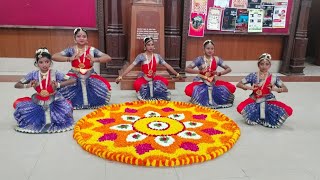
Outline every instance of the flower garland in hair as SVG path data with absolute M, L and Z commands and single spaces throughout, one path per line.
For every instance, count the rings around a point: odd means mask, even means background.
M 268 53 L 263 53 L 259 58 L 259 62 L 263 60 L 268 60 L 270 62 L 272 58 L 270 54 Z
M 209 40 L 206 40 L 203 42 L 203 46 L 208 43 L 210 43 L 214 45 L 214 42 L 212 40 L 208 39 Z
M 37 58 L 38 56 L 38 58 L 42 58 L 42 53 L 46 53 L 49 54 L 51 53 L 47 50 L 49 49 L 43 48 L 39 48 L 41 49 L 36 50 L 36 54 L 38 54 Z
M 149 42 L 154 40 L 152 37 L 148 36 L 143 39 L 145 45 L 146 44 Z
M 86 30 L 80 27 L 79 27 L 75 29 L 74 30 L 73 32 L 75 35 L 78 30 L 86 32 Z

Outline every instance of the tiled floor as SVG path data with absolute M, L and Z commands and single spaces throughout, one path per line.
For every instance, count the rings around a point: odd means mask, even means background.
M 320 180 L 320 140 L 320 122 L 319 117 L 320 101 L 320 82 L 287 82 L 289 93 L 276 95 L 278 99 L 293 107 L 294 113 L 281 129 L 271 129 L 258 126 L 249 126 L 244 123 L 241 116 L 236 111 L 236 105 L 248 97 L 249 92 L 238 89 L 235 94 L 235 106 L 221 111 L 233 119 L 241 127 L 241 137 L 230 151 L 214 160 L 203 163 L 183 167 L 169 168 L 154 168 L 138 167 L 105 160 L 84 151 L 72 138 L 72 131 L 58 134 L 42 135 L 32 135 L 15 132 L 13 128 L 16 123 L 13 117 L 12 102 L 17 98 L 24 96 L 31 95 L 33 91 L 29 90 L 13 89 L 13 82 L 1 82 L 0 87 L 2 91 L 0 95 L 1 102 L 0 141 L 0 180 L 86 180 L 90 179 L 97 180 L 123 180 L 127 179 L 152 180 L 244 180 Z M 118 103 L 135 100 L 135 91 L 119 91 L 119 86 L 111 82 L 113 89 L 111 103 Z M 186 101 L 190 100 L 184 95 L 184 88 L 187 82 L 177 82 L 175 90 L 172 91 L 172 101 Z M 92 110 L 76 110 L 74 114 L 75 119 L 79 119 Z

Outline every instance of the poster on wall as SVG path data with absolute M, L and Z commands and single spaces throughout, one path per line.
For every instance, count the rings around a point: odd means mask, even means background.
M 273 26 L 273 20 L 274 6 L 270 5 L 262 5 L 262 8 L 264 12 L 263 23 L 263 28 L 272 28 Z
M 192 3 L 192 8 L 191 12 L 202 14 L 207 14 L 207 4 L 208 4 L 207 0 L 193 0 Z
M 285 28 L 286 26 L 286 22 L 287 6 L 285 5 L 277 5 L 274 7 L 273 20 L 273 28 Z
M 218 8 L 210 7 L 208 12 L 207 19 L 207 29 L 210 30 L 220 30 L 221 24 L 222 9 Z
M 230 3 L 230 0 L 214 0 L 214 6 L 217 7 L 224 8 L 229 7 Z
M 263 10 L 261 9 L 251 9 L 247 10 L 249 11 L 249 17 L 248 28 L 248 32 L 262 32 L 262 26 L 263 14 Z
M 205 24 L 205 14 L 193 13 L 190 14 L 189 30 L 188 35 L 192 37 L 202 37 L 204 36 Z
M 261 5 L 274 5 L 274 1 L 276 0 L 262 0 L 261 3 Z
M 237 12 L 236 28 L 236 32 L 247 32 L 248 28 L 248 10 L 246 9 L 238 9 Z
M 259 9 L 261 8 L 261 0 L 248 0 L 248 8 Z
M 288 0 L 262 0 L 261 3 L 263 5 L 275 5 L 284 4 L 282 3 L 288 4 Z
M 232 4 L 231 2 L 231 7 L 234 8 L 242 9 L 246 9 L 248 5 L 248 0 L 231 0 Z
M 235 8 L 225 8 L 223 15 L 222 22 L 222 30 L 225 31 L 235 31 L 235 27 L 237 14 L 237 9 Z
M 275 5 L 288 5 L 288 0 L 273 0 Z

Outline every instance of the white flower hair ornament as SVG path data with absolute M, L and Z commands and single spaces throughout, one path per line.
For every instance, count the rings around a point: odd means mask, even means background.
M 76 28 L 75 28 L 73 32 L 75 34 L 78 30 L 82 30 L 82 28 L 80 27 Z
M 86 32 L 86 29 L 79 27 L 77 28 L 75 28 L 73 32 L 74 34 L 75 36 L 77 32 L 80 31 Z
M 258 62 L 265 60 L 271 62 L 272 57 L 271 56 L 269 53 L 264 53 L 260 55 Z
M 38 54 L 37 58 L 38 56 L 38 58 L 42 58 L 42 53 L 44 53 L 44 52 L 49 54 L 51 53 L 47 50 L 49 49 L 43 48 L 39 48 L 41 49 L 36 50 L 36 54 Z
M 150 36 L 145 37 L 143 40 L 145 45 L 146 44 L 149 42 L 155 40 Z

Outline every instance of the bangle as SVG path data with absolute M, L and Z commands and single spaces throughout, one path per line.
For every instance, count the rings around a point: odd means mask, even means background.
M 279 93 L 283 92 L 283 88 L 279 88 Z
M 57 88 L 60 88 L 61 86 L 60 82 L 57 83 Z

